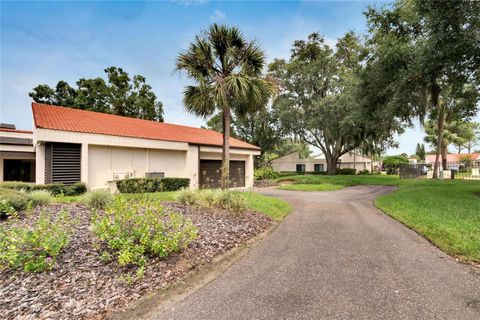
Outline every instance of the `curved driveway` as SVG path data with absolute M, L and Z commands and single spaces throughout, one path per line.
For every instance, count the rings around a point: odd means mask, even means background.
M 295 209 L 276 230 L 220 276 L 183 300 L 170 305 L 153 319 L 390 319 L 480 319 L 480 274 L 478 269 L 458 263 L 412 231 L 379 211 L 373 206 L 372 201 L 378 195 L 393 191 L 392 187 L 358 186 L 332 192 L 305 192 L 264 189 L 262 193 L 282 198 L 292 203 Z

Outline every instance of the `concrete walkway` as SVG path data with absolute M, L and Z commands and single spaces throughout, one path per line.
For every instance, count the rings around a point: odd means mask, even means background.
M 154 319 L 378 319 L 480 319 L 480 273 L 478 269 L 458 263 L 412 231 L 374 208 L 372 200 L 380 194 L 393 191 L 392 187 L 358 186 L 332 192 L 304 192 L 263 189 L 262 193 L 282 198 L 292 203 L 295 210 L 268 237 L 220 276 L 183 300 L 167 306 L 163 312 L 155 315 Z

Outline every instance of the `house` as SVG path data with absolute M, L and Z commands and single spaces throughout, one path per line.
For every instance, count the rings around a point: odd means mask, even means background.
M 33 132 L 25 130 L 17 130 L 15 125 L 2 123 L 0 126 L 0 181 L 18 181 L 35 182 L 35 171 L 36 167 L 35 162 L 35 155 L 33 143 Z
M 293 152 L 291 153 L 277 158 L 271 161 L 272 168 L 276 171 L 281 172 L 287 171 L 294 172 L 292 171 L 301 172 L 322 172 L 327 170 L 327 163 L 324 155 L 322 154 L 317 155 L 307 158 L 301 158 L 299 152 Z M 357 171 L 366 170 L 370 171 L 372 167 L 372 159 L 366 156 L 361 155 L 355 152 L 349 152 L 340 157 L 337 166 L 339 168 L 355 168 Z M 373 163 L 374 167 L 377 163 Z
M 447 163 L 448 163 L 453 166 L 457 167 L 461 163 L 463 159 L 470 158 L 472 162 L 472 165 L 479 166 L 480 166 L 480 153 L 473 153 L 469 154 L 447 154 Z M 430 165 L 434 165 L 436 155 L 434 154 L 430 154 L 425 156 L 425 164 Z M 439 162 L 440 160 L 440 165 L 442 162 L 442 157 L 440 154 Z
M 70 184 L 80 181 L 86 183 L 89 189 L 104 188 L 116 189 L 115 181 L 127 178 L 152 177 L 175 177 L 190 178 L 190 188 L 219 187 L 222 150 L 222 134 L 211 130 L 158 122 L 38 103 L 31 103 L 34 121 L 34 129 L 30 153 L 35 152 L 35 182 L 39 184 L 50 183 L 61 183 Z M 260 148 L 237 139 L 230 138 L 230 173 L 231 187 L 253 187 L 253 173 L 254 157 L 260 154 Z M 4 165 L 3 172 L 5 176 L 5 159 L 2 146 L 1 161 Z

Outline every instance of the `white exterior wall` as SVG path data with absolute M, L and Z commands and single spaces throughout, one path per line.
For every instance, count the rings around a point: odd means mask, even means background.
M 190 145 L 186 143 L 122 137 L 41 129 L 36 129 L 34 135 L 34 143 L 36 147 L 36 166 L 37 184 L 45 183 L 45 142 L 53 142 L 76 143 L 82 144 L 81 153 L 81 179 L 90 189 L 105 188 L 115 191 L 116 187 L 114 180 L 114 174 L 126 174 L 132 178 L 145 177 L 146 172 L 164 172 L 166 177 L 175 177 L 190 178 L 190 187 L 194 189 L 198 188 L 199 172 L 199 159 L 221 159 L 222 147 L 217 147 Z M 232 160 L 245 160 L 246 186 L 252 188 L 254 180 L 253 176 L 254 156 L 260 154 L 260 150 L 252 150 L 231 148 L 230 156 Z
M 105 146 L 90 145 L 88 149 L 88 184 L 91 189 L 109 187 L 113 192 L 115 189 L 114 174 L 126 174 L 130 178 L 143 178 L 147 172 L 164 172 L 166 177 L 187 177 L 187 159 L 186 154 L 188 152 L 171 150 L 160 150 L 140 148 L 132 148 Z

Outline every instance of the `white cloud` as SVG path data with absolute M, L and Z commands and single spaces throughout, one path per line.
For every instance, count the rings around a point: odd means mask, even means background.
M 218 9 L 216 9 L 213 15 L 210 16 L 210 18 L 212 21 L 216 21 L 221 20 L 226 18 L 226 16 L 224 12 Z

